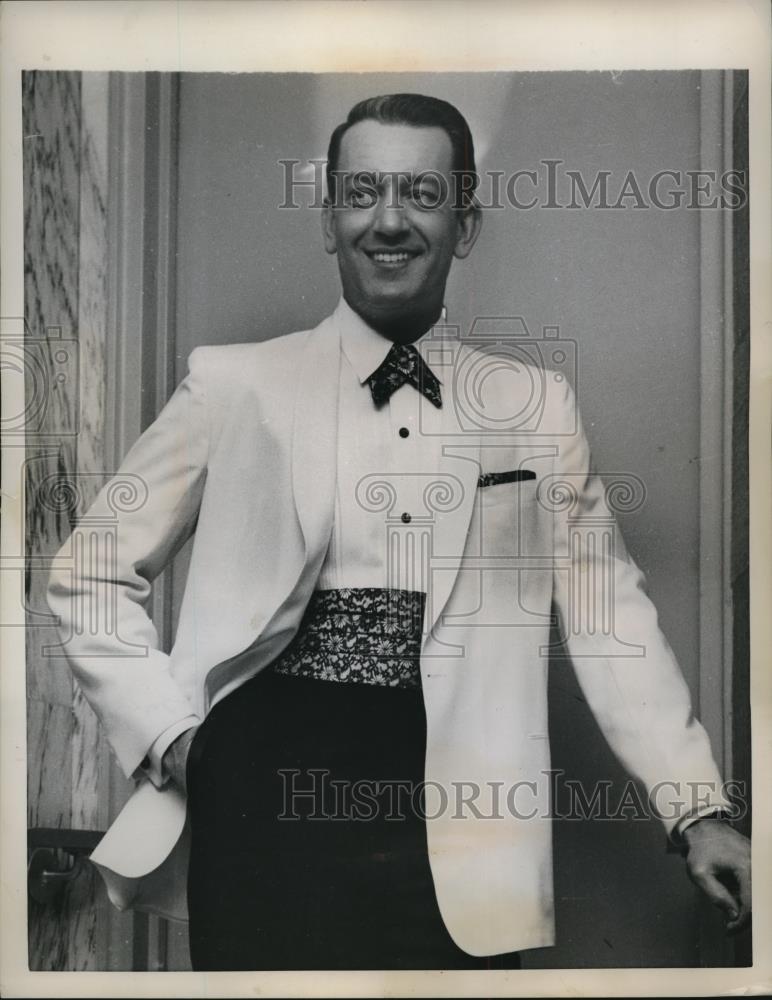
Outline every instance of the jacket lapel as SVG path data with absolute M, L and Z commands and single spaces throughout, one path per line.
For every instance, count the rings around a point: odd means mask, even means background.
M 308 335 L 296 383 L 292 440 L 292 480 L 294 500 L 305 546 L 305 568 L 324 557 L 332 529 L 337 462 L 337 438 L 340 358 L 340 332 L 337 318 L 334 314 Z
M 206 702 L 209 709 L 262 664 L 269 661 L 282 647 L 270 642 L 265 643 L 259 656 L 255 656 L 255 644 L 264 640 L 265 633 L 276 634 L 272 625 L 300 580 L 309 594 L 313 587 L 328 545 L 332 527 L 335 495 L 340 352 L 340 338 L 336 319 L 334 315 L 306 334 L 296 371 L 291 440 L 291 477 L 293 497 L 302 536 L 303 551 L 294 568 L 284 573 L 285 587 L 280 593 L 274 585 L 267 599 L 273 603 L 270 613 L 249 625 L 248 632 L 235 640 L 236 653 L 213 666 L 206 674 Z M 295 553 L 276 551 L 276 559 L 295 560 Z M 259 603 L 264 612 L 267 598 L 265 594 Z M 301 601 L 293 613 L 302 612 L 304 606 Z
M 476 498 L 477 482 L 480 470 L 480 453 L 481 439 L 479 433 L 462 426 L 459 420 L 453 375 L 455 363 L 443 367 L 443 392 L 442 431 L 436 442 L 435 467 L 438 471 L 438 483 L 440 491 L 444 488 L 449 492 L 446 504 L 440 492 L 435 506 L 428 586 L 424 640 L 428 637 L 438 620 L 450 596 L 463 560 L 467 536 Z M 454 344 L 452 354 L 456 361 L 461 345 Z

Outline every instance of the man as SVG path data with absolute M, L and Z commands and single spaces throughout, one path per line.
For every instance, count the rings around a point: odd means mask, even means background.
M 192 958 L 195 968 L 517 968 L 519 951 L 553 943 L 546 689 L 550 609 L 555 602 L 583 692 L 614 751 L 645 786 L 670 835 L 686 842 L 688 871 L 738 928 L 749 918 L 748 843 L 719 816 L 728 807 L 704 731 L 692 715 L 687 689 L 616 528 L 565 378 L 529 366 L 505 347 L 479 350 L 438 326 L 451 260 L 469 255 L 480 231 L 473 143 L 466 120 L 448 103 L 418 95 L 391 95 L 359 103 L 331 136 L 323 233 L 325 250 L 338 256 L 343 295 L 336 311 L 315 329 L 257 344 L 194 350 L 187 379 L 127 456 L 119 475 L 144 484 L 146 499 L 121 515 L 114 563 L 94 558 L 71 579 L 54 571 L 49 595 L 77 679 L 102 721 L 122 768 L 139 781 L 134 795 L 93 856 L 114 902 L 179 915 L 189 905 Z M 191 533 L 196 532 L 174 648 L 164 655 L 144 608 L 152 580 Z M 103 587 L 116 602 L 116 631 L 92 633 L 74 628 L 75 598 L 95 600 Z M 105 489 L 90 512 L 92 523 L 109 502 Z M 588 537 L 601 524 L 602 545 Z

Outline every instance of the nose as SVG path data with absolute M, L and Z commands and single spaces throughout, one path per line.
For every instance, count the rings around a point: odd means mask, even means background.
M 383 195 L 379 200 L 373 223 L 373 228 L 376 233 L 392 237 L 403 234 L 409 227 L 404 206 L 398 196 L 394 196 L 389 192 Z

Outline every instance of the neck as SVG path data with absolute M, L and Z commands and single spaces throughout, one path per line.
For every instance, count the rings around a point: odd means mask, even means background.
M 415 310 L 409 313 L 390 315 L 371 314 L 366 310 L 360 309 L 346 298 L 347 304 L 371 327 L 383 336 L 394 343 L 407 344 L 415 342 L 434 325 L 441 315 L 442 305 L 431 305 L 425 309 Z

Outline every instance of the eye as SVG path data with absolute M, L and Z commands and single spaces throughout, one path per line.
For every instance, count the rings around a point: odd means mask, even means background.
M 364 209 L 373 207 L 376 201 L 376 197 L 373 191 L 365 188 L 356 188 L 349 191 L 346 198 L 346 204 L 350 207 Z
M 410 191 L 410 198 L 416 206 L 424 210 L 431 210 L 439 208 L 443 202 L 443 192 L 442 187 L 435 179 L 422 179 L 414 184 Z
M 360 209 L 372 208 L 377 200 L 377 192 L 373 176 L 368 172 L 358 172 L 350 176 L 346 189 L 345 203 L 348 207 Z

